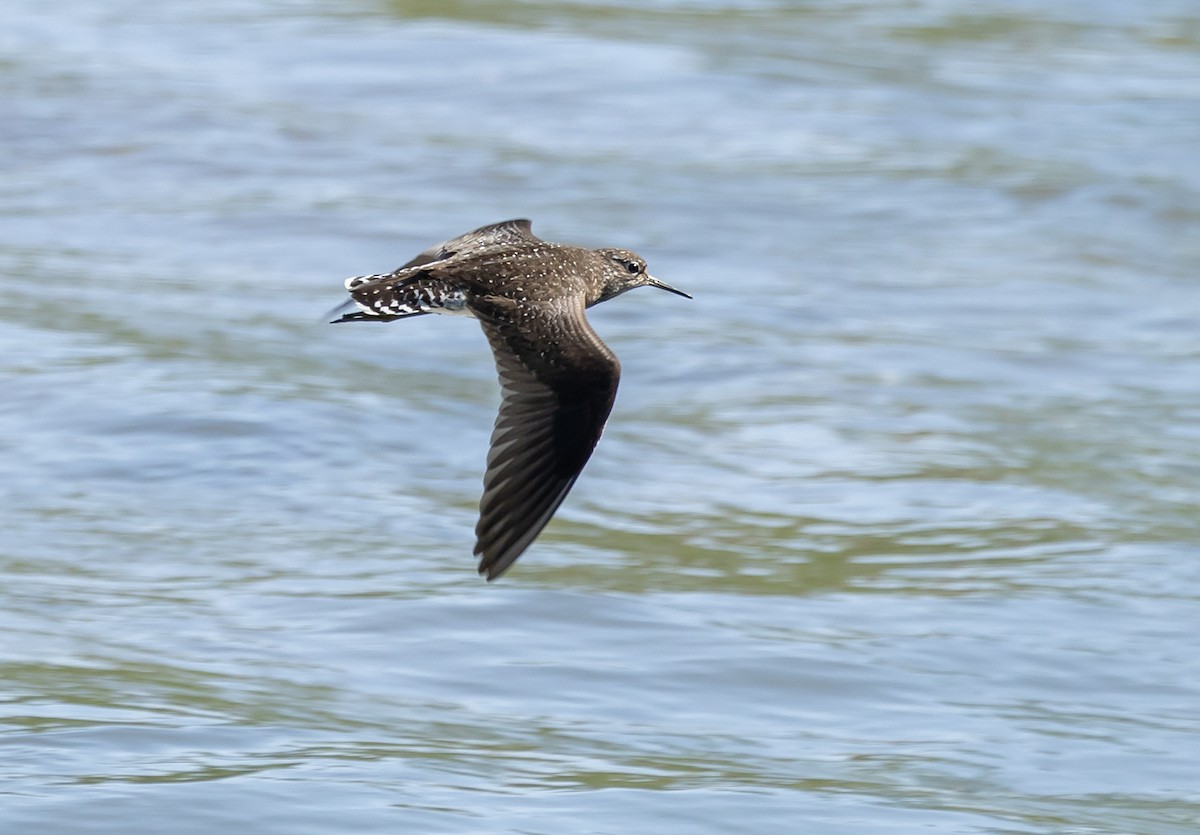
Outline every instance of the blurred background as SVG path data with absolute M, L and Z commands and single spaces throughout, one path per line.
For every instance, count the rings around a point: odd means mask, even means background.
M 0 831 L 17 833 L 678 832 L 1195 833 L 1200 825 L 1200 514 L 1200 10 L 1193 1 L 995 0 L 536 2 L 6 0 L 0 17 L 0 789 Z M 503 581 L 483 584 L 470 554 L 486 446 L 499 395 L 491 359 L 475 322 L 430 316 L 385 327 L 324 325 L 345 276 L 390 270 L 431 243 L 506 217 L 530 217 L 546 239 L 634 249 L 696 301 L 643 290 L 592 310 L 591 321 L 624 363 L 621 395 L 597 454 L 554 522 Z

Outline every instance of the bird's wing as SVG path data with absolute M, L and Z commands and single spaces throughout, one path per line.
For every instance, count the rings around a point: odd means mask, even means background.
M 516 243 L 541 241 L 531 232 L 531 221 L 527 219 L 513 219 L 485 226 L 438 244 L 424 251 L 396 270 L 396 272 L 447 258 L 466 250 L 474 251 Z
M 472 255 L 491 249 L 517 244 L 542 241 L 531 232 L 531 221 L 527 219 L 512 219 L 480 228 L 430 247 L 391 273 L 355 276 L 345 279 L 344 286 L 354 297 L 342 303 L 325 315 L 333 323 L 353 321 L 390 321 L 396 318 L 418 315 L 429 312 L 428 307 L 415 310 L 384 311 L 375 308 L 380 296 L 388 292 L 385 287 L 394 289 L 423 277 L 422 272 L 412 269 L 447 259 L 461 253 Z M 373 293 L 370 310 L 360 309 L 358 302 L 365 302 L 363 297 Z
M 600 437 L 616 396 L 620 367 L 616 358 L 585 320 L 583 298 L 566 299 L 555 308 L 518 306 L 508 299 L 489 296 L 473 300 L 471 305 L 492 347 L 502 388 L 502 402 L 492 435 L 476 533 L 475 554 L 481 557 L 479 571 L 491 581 L 504 572 L 539 534 L 574 484 Z

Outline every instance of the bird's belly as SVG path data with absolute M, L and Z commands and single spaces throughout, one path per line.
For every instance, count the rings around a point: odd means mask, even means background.
M 402 316 L 432 313 L 447 315 L 473 315 L 467 306 L 467 295 L 462 289 L 450 288 L 440 283 L 418 281 L 397 286 L 381 288 L 375 296 L 359 302 L 364 309 L 385 316 Z
M 467 306 L 465 294 L 459 292 L 455 293 L 448 293 L 438 300 L 437 306 L 430 306 L 427 311 L 444 315 L 457 315 L 461 316 L 474 317 L 474 315 Z

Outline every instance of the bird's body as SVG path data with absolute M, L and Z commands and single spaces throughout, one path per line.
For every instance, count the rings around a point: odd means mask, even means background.
M 596 445 L 615 398 L 620 371 L 619 361 L 589 326 L 583 309 L 639 286 L 654 286 L 687 296 L 646 273 L 644 260 L 628 250 L 585 248 L 543 241 L 533 235 L 528 220 L 513 220 L 481 228 L 428 249 L 391 274 L 352 277 L 344 283 L 352 298 L 344 307 L 357 309 L 333 321 L 387 321 L 431 313 L 469 315 L 479 319 L 493 351 L 504 394 L 489 449 L 475 553 L 482 558 L 478 570 L 490 580 L 502 574 L 537 536 L 568 493 Z

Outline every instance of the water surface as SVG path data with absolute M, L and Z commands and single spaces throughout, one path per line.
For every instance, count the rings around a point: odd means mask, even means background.
M 1200 670 L 1195 635 L 1200 625 L 1200 347 L 1200 17 L 1192 3 L 1053 3 L 387 2 L 13 3 L 0 12 L 0 378 L 0 745 L 0 831 L 53 833 L 690 832 L 1194 833 L 1200 826 Z M 592 311 L 593 324 L 623 360 L 622 392 L 600 449 L 553 524 L 502 582 L 480 582 L 469 554 L 487 438 L 499 394 L 485 343 L 474 322 L 431 316 L 386 327 L 326 327 L 343 276 L 390 269 L 438 239 L 517 215 L 549 239 L 633 248 L 696 301 L 641 290 Z

